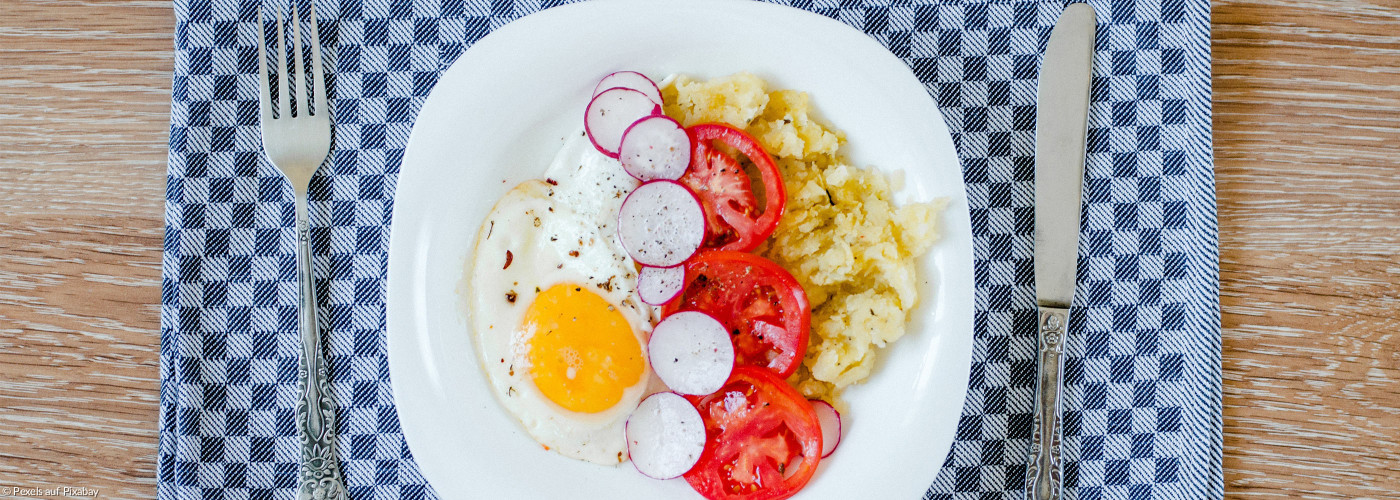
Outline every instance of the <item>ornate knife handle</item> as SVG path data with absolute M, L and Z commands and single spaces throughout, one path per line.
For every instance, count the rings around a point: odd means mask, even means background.
M 347 500 L 347 495 L 336 452 L 336 412 L 317 322 L 317 309 L 312 277 L 306 194 L 299 192 L 296 204 L 296 219 L 298 244 L 299 324 L 302 346 L 298 367 L 299 400 L 296 409 L 297 427 L 302 449 L 297 498 L 301 500 Z
M 1039 328 L 1040 340 L 1039 363 L 1040 371 L 1037 379 L 1032 448 L 1032 460 L 1027 471 L 1027 500 L 1058 500 L 1061 496 L 1061 445 L 1062 431 L 1059 408 L 1062 373 L 1063 342 L 1068 322 L 1068 309 L 1045 307 L 1039 307 Z

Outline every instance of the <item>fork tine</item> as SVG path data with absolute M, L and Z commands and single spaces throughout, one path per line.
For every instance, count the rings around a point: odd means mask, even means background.
M 286 68 L 286 43 L 284 33 L 284 17 L 282 11 L 278 9 L 277 32 L 278 44 L 277 71 L 279 83 L 278 116 L 281 119 L 291 119 L 289 86 Z
M 313 90 L 315 114 L 322 116 L 327 112 L 326 105 L 326 95 L 325 84 L 319 40 L 317 21 L 315 10 L 315 0 L 310 0 L 310 24 L 311 32 L 310 43 L 313 66 Z
M 300 30 L 301 19 L 298 12 L 297 1 L 293 0 L 291 21 L 292 29 L 292 39 L 294 56 L 295 86 L 296 104 L 298 116 L 309 116 L 306 79 Z
M 265 28 L 263 11 L 262 13 L 261 7 L 258 12 L 257 41 L 257 49 L 259 67 L 260 113 L 261 122 L 266 123 L 272 119 L 271 109 L 270 86 L 267 67 L 267 55 L 265 45 Z

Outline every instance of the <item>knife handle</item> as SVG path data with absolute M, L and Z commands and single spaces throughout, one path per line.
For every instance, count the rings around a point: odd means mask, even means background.
M 1062 431 L 1059 407 L 1062 376 L 1063 343 L 1068 323 L 1069 312 L 1066 308 L 1039 307 L 1039 374 L 1037 379 L 1032 448 L 1032 459 L 1027 472 L 1027 500 L 1058 500 L 1061 496 L 1061 445 Z

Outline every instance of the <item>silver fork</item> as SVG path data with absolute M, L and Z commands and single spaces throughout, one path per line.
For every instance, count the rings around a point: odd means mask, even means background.
M 296 411 L 297 426 L 302 448 L 298 500 L 345 500 L 347 495 L 336 452 L 336 412 L 318 327 L 309 238 L 308 193 L 311 177 L 329 153 L 331 125 L 327 106 L 323 69 L 313 0 L 310 11 L 310 48 L 313 65 L 313 107 L 308 107 L 299 18 L 295 1 L 292 5 L 292 34 L 294 49 L 295 85 L 297 116 L 292 116 L 291 103 L 292 97 L 285 69 L 286 45 L 283 16 L 279 8 L 277 23 L 278 55 L 275 59 L 279 84 L 278 113 L 273 117 L 266 55 L 259 52 L 261 128 L 263 145 L 269 159 L 292 185 L 295 196 L 295 221 L 298 246 L 297 259 L 297 278 L 299 286 L 299 328 L 302 344 L 298 367 L 299 399 Z M 263 34 L 263 15 L 259 10 L 259 35 Z

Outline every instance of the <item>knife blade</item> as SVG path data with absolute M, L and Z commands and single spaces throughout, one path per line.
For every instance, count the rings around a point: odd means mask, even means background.
M 1076 282 L 1082 189 L 1096 21 L 1094 9 L 1089 4 L 1078 3 L 1067 6 L 1051 32 L 1042 63 L 1037 94 L 1035 160 L 1035 240 L 1034 261 L 1036 293 L 1039 311 L 1039 352 L 1031 462 L 1027 470 L 1027 498 L 1037 500 L 1061 498 L 1061 444 L 1060 399 L 1063 344 Z

